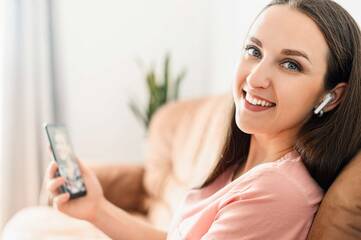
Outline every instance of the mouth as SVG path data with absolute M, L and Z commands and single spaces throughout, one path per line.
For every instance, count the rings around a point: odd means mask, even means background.
M 276 103 L 270 101 L 264 98 L 257 96 L 253 95 L 249 93 L 244 90 L 242 90 L 243 94 L 243 97 L 245 101 L 246 105 L 251 106 L 254 110 L 254 107 L 259 107 L 256 109 L 261 110 L 265 110 L 276 106 Z

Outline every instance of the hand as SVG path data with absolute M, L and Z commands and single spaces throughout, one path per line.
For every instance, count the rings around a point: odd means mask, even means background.
M 81 174 L 83 178 L 87 191 L 86 195 L 75 199 L 70 199 L 70 193 L 61 193 L 58 188 L 66 182 L 63 176 L 55 177 L 55 174 L 58 168 L 57 162 L 52 161 L 49 166 L 47 170 L 46 177 L 46 185 L 49 192 L 53 197 L 53 207 L 58 210 L 70 216 L 91 222 L 95 220 L 97 213 L 100 208 L 101 204 L 106 201 L 104 197 L 102 188 L 94 172 L 86 166 L 79 159 L 78 162 Z

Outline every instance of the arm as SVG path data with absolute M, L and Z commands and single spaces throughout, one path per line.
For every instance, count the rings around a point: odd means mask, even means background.
M 108 164 L 106 165 L 94 165 L 90 167 L 94 172 L 98 179 L 102 187 L 104 193 L 104 197 L 113 204 L 118 207 L 128 212 L 136 212 L 145 215 L 147 211 L 147 207 L 145 205 L 146 192 L 143 186 L 144 167 L 142 165 L 126 164 Z
M 111 203 L 104 197 L 103 191 L 101 185 L 93 171 L 80 161 L 78 161 L 80 168 L 87 190 L 87 194 L 82 197 L 70 200 L 70 195 L 67 193 L 61 193 L 58 189 L 65 181 L 63 177 L 54 177 L 57 169 L 57 164 L 53 161 L 48 168 L 46 185 L 48 190 L 53 197 L 53 207 L 58 210 L 72 217 L 88 221 L 92 223 L 113 239 L 140 240 L 146 239 L 157 240 L 161 240 L 165 239 L 166 233 L 160 231 L 148 224 L 137 219 Z
M 95 216 L 95 217 L 91 222 L 101 230 L 113 239 L 123 240 L 140 240 L 144 239 L 153 240 L 166 240 L 166 233 L 160 230 L 156 229 L 150 225 L 133 217 L 121 209 L 116 207 L 111 203 L 106 200 L 101 203 L 98 211 Z

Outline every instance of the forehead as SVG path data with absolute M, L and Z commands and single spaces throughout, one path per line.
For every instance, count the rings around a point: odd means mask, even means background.
M 328 48 L 327 43 L 322 33 L 314 21 L 309 17 L 303 13 L 286 5 L 271 6 L 261 13 L 252 26 L 249 33 L 249 37 L 253 36 L 262 41 L 264 48 L 273 49 L 276 51 L 287 48 L 288 49 L 293 49 L 305 51 L 310 58 L 311 59 L 320 58 L 325 59 L 327 56 Z

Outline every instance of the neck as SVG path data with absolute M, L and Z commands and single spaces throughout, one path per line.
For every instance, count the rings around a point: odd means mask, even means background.
M 293 150 L 294 145 L 296 139 L 295 134 L 289 133 L 285 133 L 283 134 L 279 134 L 275 136 L 256 134 L 251 135 L 250 147 L 249 152 L 245 166 L 245 170 L 249 169 L 260 163 L 269 162 L 275 161 L 279 159 L 287 153 Z

